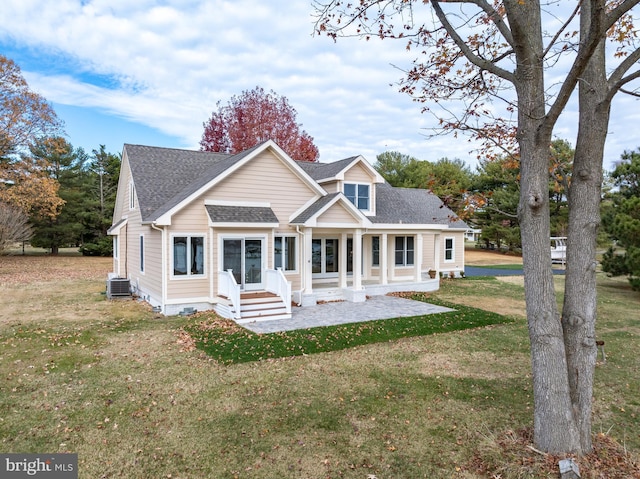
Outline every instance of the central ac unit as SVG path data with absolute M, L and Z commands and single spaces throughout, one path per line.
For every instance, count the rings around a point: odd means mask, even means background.
M 131 295 L 130 290 L 130 280 L 126 278 L 110 278 L 107 282 L 107 296 L 110 300 L 115 297 L 123 297 Z

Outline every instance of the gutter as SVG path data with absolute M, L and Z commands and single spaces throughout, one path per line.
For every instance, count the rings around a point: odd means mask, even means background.
M 167 299 L 167 282 L 166 273 L 167 269 L 166 260 L 166 249 L 165 240 L 166 232 L 164 227 L 161 228 L 157 226 L 155 221 L 151 223 L 152 230 L 153 229 L 161 232 L 161 287 L 162 291 L 161 306 L 163 313 L 165 312 L 165 306 Z

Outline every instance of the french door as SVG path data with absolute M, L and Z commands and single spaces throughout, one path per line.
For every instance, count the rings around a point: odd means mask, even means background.
M 245 238 L 227 238 L 223 239 L 223 270 L 226 271 L 230 269 L 236 281 L 244 291 L 264 289 L 263 277 L 264 279 L 264 238 L 255 238 L 247 237 Z
M 312 273 L 317 277 L 336 277 L 339 271 L 339 238 L 317 238 L 312 240 Z M 347 272 L 350 273 L 353 269 L 353 238 L 347 238 Z

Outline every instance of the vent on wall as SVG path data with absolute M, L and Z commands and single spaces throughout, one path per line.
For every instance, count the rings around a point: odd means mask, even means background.
M 130 283 L 129 279 L 123 278 L 111 278 L 107 280 L 107 298 L 112 299 L 115 297 L 126 297 L 131 296 L 130 289 Z

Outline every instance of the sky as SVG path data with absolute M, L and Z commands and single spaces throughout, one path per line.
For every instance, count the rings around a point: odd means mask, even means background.
M 347 38 L 336 41 L 314 34 L 313 6 L 309 0 L 55 0 L 3 0 L 0 10 L 0 53 L 16 61 L 31 88 L 46 98 L 64 122 L 69 143 L 90 152 L 104 144 L 108 152 L 120 154 L 124 143 L 192 149 L 198 149 L 204 122 L 208 120 L 220 101 L 223 106 L 233 97 L 258 86 L 286 98 L 296 112 L 301 128 L 313 137 L 323 163 L 359 155 L 374 163 L 378 154 L 395 150 L 422 160 L 435 161 L 444 157 L 462 159 L 473 169 L 477 163 L 476 145 L 463 137 L 444 136 L 430 137 L 437 120 L 399 90 L 398 83 L 416 54 L 406 50 L 403 41 Z M 640 144 L 636 128 L 640 115 L 636 100 L 620 95 L 615 99 L 605 154 L 605 168 L 610 168 L 624 150 L 635 150 Z M 569 105 L 554 134 L 575 146 L 576 124 L 575 105 Z

